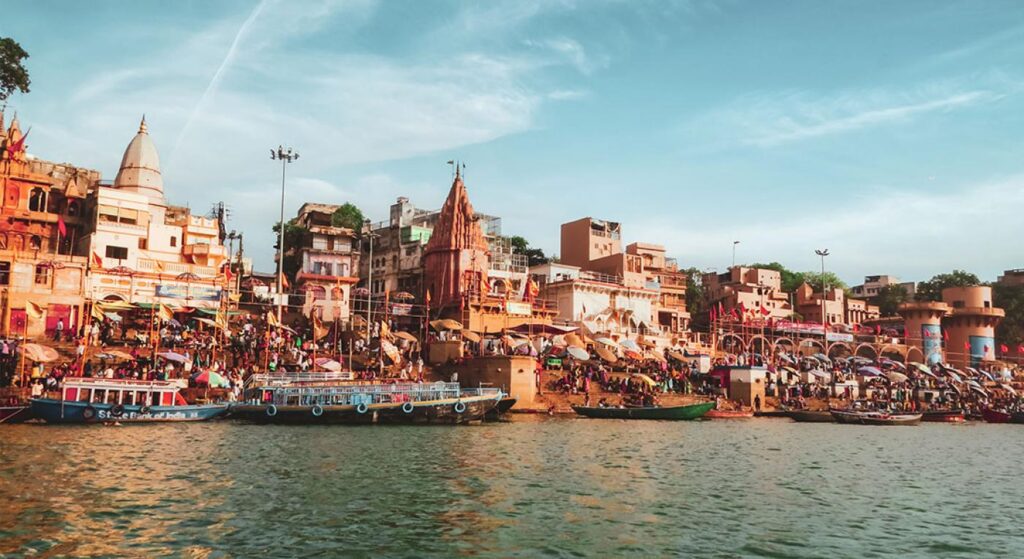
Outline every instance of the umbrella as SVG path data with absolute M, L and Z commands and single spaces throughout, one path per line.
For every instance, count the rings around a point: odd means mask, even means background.
M 854 356 L 850 358 L 852 359 L 851 360 L 857 363 L 866 363 L 868 364 L 873 363 L 871 359 L 860 356 Z
M 32 343 L 21 344 L 19 349 L 25 357 L 33 361 L 40 362 L 49 362 L 59 359 L 59 354 L 52 348 L 38 344 Z
M 1010 384 L 1006 383 L 1001 383 L 1000 386 L 1001 387 L 1008 392 L 1013 395 L 1017 395 L 1016 391 Z
M 647 359 L 651 359 L 662 362 L 666 361 L 662 355 L 655 351 L 647 351 L 645 355 Z
M 225 388 L 230 387 L 230 383 L 221 375 L 212 371 L 205 371 L 195 376 L 194 379 L 197 385 L 201 384 L 205 384 L 212 388 L 222 387 Z
M 593 340 L 598 343 L 613 347 L 617 347 L 619 345 L 615 341 L 610 338 L 606 337 L 598 337 Z
M 981 387 L 974 384 L 969 384 L 969 388 L 974 391 L 984 396 L 988 396 L 987 392 Z
M 595 350 L 595 352 L 600 358 L 609 363 L 615 363 L 618 359 L 616 355 L 610 350 L 606 347 L 598 346 Z
M 893 371 L 888 371 L 883 374 L 891 383 L 900 383 L 905 382 L 909 379 L 906 375 Z
M 957 382 L 962 382 L 963 380 L 959 374 L 954 370 L 948 369 L 944 369 L 945 374 L 953 380 Z
M 813 358 L 826 363 L 831 363 L 831 359 L 829 357 L 822 353 L 818 353 L 813 355 Z
M 827 379 L 831 378 L 831 373 L 817 369 L 812 370 L 808 372 L 817 377 Z
M 652 341 L 647 340 L 643 338 L 639 339 L 638 340 L 639 345 L 650 348 L 652 348 L 656 347 L 656 343 Z
M 391 298 L 397 300 L 414 300 L 415 296 L 407 292 L 401 291 L 391 295 Z
M 461 335 L 467 340 L 474 343 L 480 343 L 481 339 L 480 335 L 474 332 L 467 330 L 461 330 Z
M 638 344 L 634 341 L 629 339 L 624 339 L 620 341 L 619 345 L 624 348 L 638 353 L 642 351 Z
M 883 359 L 878 360 L 880 364 L 896 368 L 902 370 L 906 369 L 905 365 L 896 361 L 889 359 Z
M 463 329 L 463 325 L 459 322 L 455 320 L 451 319 L 441 319 L 430 322 L 431 327 L 438 331 L 445 330 L 459 330 Z
M 414 335 L 408 332 L 404 331 L 393 332 L 396 338 L 404 339 L 413 342 L 418 342 L 418 338 Z
M 995 375 L 987 371 L 981 370 L 980 369 L 980 373 L 991 381 L 996 381 Z
M 574 358 L 582 361 L 589 360 L 590 356 L 588 352 L 583 349 L 571 346 L 567 348 L 568 354 Z
M 342 365 L 337 361 L 333 359 L 320 357 L 315 360 L 316 365 L 323 369 L 328 371 L 337 372 L 342 369 Z
M 909 364 L 920 372 L 925 374 L 934 376 L 930 368 L 923 364 L 918 362 L 912 362 Z
M 780 358 L 784 361 L 795 365 L 796 361 L 791 355 L 787 354 L 779 354 L 778 358 Z
M 184 363 L 188 360 L 184 355 L 174 352 L 169 351 L 156 354 L 159 355 L 158 356 L 168 360 L 180 363 Z
M 640 373 L 637 373 L 630 376 L 640 380 L 645 383 L 652 387 L 656 386 L 658 384 L 648 376 Z
M 677 351 L 673 351 L 669 350 L 669 356 L 674 359 L 680 361 L 685 361 L 686 357 L 681 353 Z
M 865 376 L 881 376 L 883 372 L 876 367 L 870 366 L 866 366 L 858 368 L 858 373 L 859 373 Z
M 573 333 L 569 333 L 564 335 L 565 342 L 570 346 L 582 349 L 586 348 L 586 345 L 582 338 L 580 338 L 577 334 Z
M 626 357 L 634 360 L 638 360 L 642 359 L 642 355 L 638 352 L 630 349 L 626 349 L 622 352 Z
M 135 356 L 123 351 L 117 350 L 108 350 L 106 353 L 110 355 L 114 358 L 126 360 L 134 360 Z

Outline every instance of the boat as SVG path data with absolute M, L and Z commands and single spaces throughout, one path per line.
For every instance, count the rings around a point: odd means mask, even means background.
M 705 414 L 703 418 L 710 419 L 741 419 L 752 418 L 754 414 L 753 411 L 735 410 L 730 410 L 712 409 Z
M 965 421 L 965 415 L 963 410 L 955 409 L 936 409 L 932 410 L 923 411 L 922 417 L 922 421 L 927 422 L 935 422 L 958 423 Z
M 880 426 L 918 425 L 922 419 L 922 413 L 892 413 L 884 411 L 866 410 L 831 410 L 831 413 L 837 422 L 847 424 L 873 425 Z
M 440 381 L 428 384 L 407 382 L 385 383 L 346 380 L 348 375 L 323 372 L 319 373 L 285 373 L 269 375 L 252 375 L 246 382 L 244 401 L 231 405 L 230 417 L 258 423 L 291 424 L 412 424 L 424 423 L 462 424 L 482 421 L 487 413 L 491 412 L 506 395 L 498 388 L 480 388 L 462 389 L 459 384 Z
M 213 404 L 189 405 L 180 394 L 178 385 L 170 381 L 154 381 L 127 379 L 85 378 L 74 377 L 63 380 L 60 399 L 44 398 L 34 398 L 30 401 L 32 416 L 50 423 L 139 423 L 185 421 L 204 421 L 223 415 L 228 411 L 228 404 Z
M 1011 423 L 1016 424 L 1024 424 L 1024 411 L 1018 411 L 1013 413 L 1011 419 Z
M 573 410 L 578 414 L 585 417 L 607 419 L 638 419 L 661 420 L 693 420 L 703 417 L 715 406 L 715 402 L 706 402 L 697 404 L 679 406 L 617 407 L 572 406 Z
M 789 418 L 789 410 L 783 409 L 777 409 L 773 410 L 754 411 L 754 417 L 777 418 Z
M 996 410 L 989 408 L 982 410 L 982 417 L 986 423 L 1009 423 L 1013 420 L 1013 415 L 1007 411 Z
M 802 409 L 798 410 L 794 409 L 787 412 L 787 415 L 796 422 L 808 422 L 829 423 L 836 422 L 835 418 L 829 410 L 816 410 Z
M 0 406 L 0 424 L 9 423 L 18 423 L 23 422 L 31 418 L 31 411 L 29 405 L 12 405 L 10 406 Z
M 517 398 L 505 394 L 498 402 L 492 410 L 485 415 L 485 420 L 492 421 L 496 421 L 502 416 L 509 412 L 509 411 L 517 402 Z

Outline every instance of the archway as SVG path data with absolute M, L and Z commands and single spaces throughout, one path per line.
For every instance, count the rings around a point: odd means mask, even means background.
M 905 365 L 915 361 L 921 363 L 925 363 L 925 358 L 922 350 L 916 346 L 912 346 L 907 350 L 906 354 L 906 358 Z
M 808 350 L 804 355 L 811 355 L 815 353 L 824 353 L 826 350 L 824 343 L 822 341 L 812 338 L 802 338 L 799 343 L 799 348 L 801 353 L 804 353 L 804 349 L 807 348 Z
M 763 358 L 767 359 L 769 352 L 772 348 L 772 345 L 764 335 L 754 335 L 747 343 L 748 352 L 760 354 Z
M 876 348 L 873 344 L 867 343 L 863 343 L 858 345 L 854 351 L 854 355 L 865 358 L 870 359 L 873 361 L 877 360 L 878 356 L 878 352 Z
M 738 334 L 728 333 L 722 336 L 719 340 L 717 349 L 720 351 L 725 351 L 738 354 L 746 351 L 746 345 L 743 339 Z
M 853 351 L 847 343 L 843 342 L 834 342 L 829 345 L 826 355 L 830 358 L 839 357 L 847 357 L 853 353 Z

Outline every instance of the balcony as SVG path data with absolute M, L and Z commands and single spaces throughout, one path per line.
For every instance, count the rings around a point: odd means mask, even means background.
M 227 257 L 227 249 L 222 245 L 198 244 L 191 244 L 183 247 L 183 255 L 192 257 L 196 256 L 207 257 L 211 256 L 218 257 Z

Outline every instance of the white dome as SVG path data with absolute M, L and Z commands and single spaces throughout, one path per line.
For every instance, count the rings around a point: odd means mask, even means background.
M 144 116 L 139 130 L 125 150 L 119 170 L 114 182 L 115 187 L 136 191 L 163 202 L 163 186 L 158 153 L 148 134 Z

